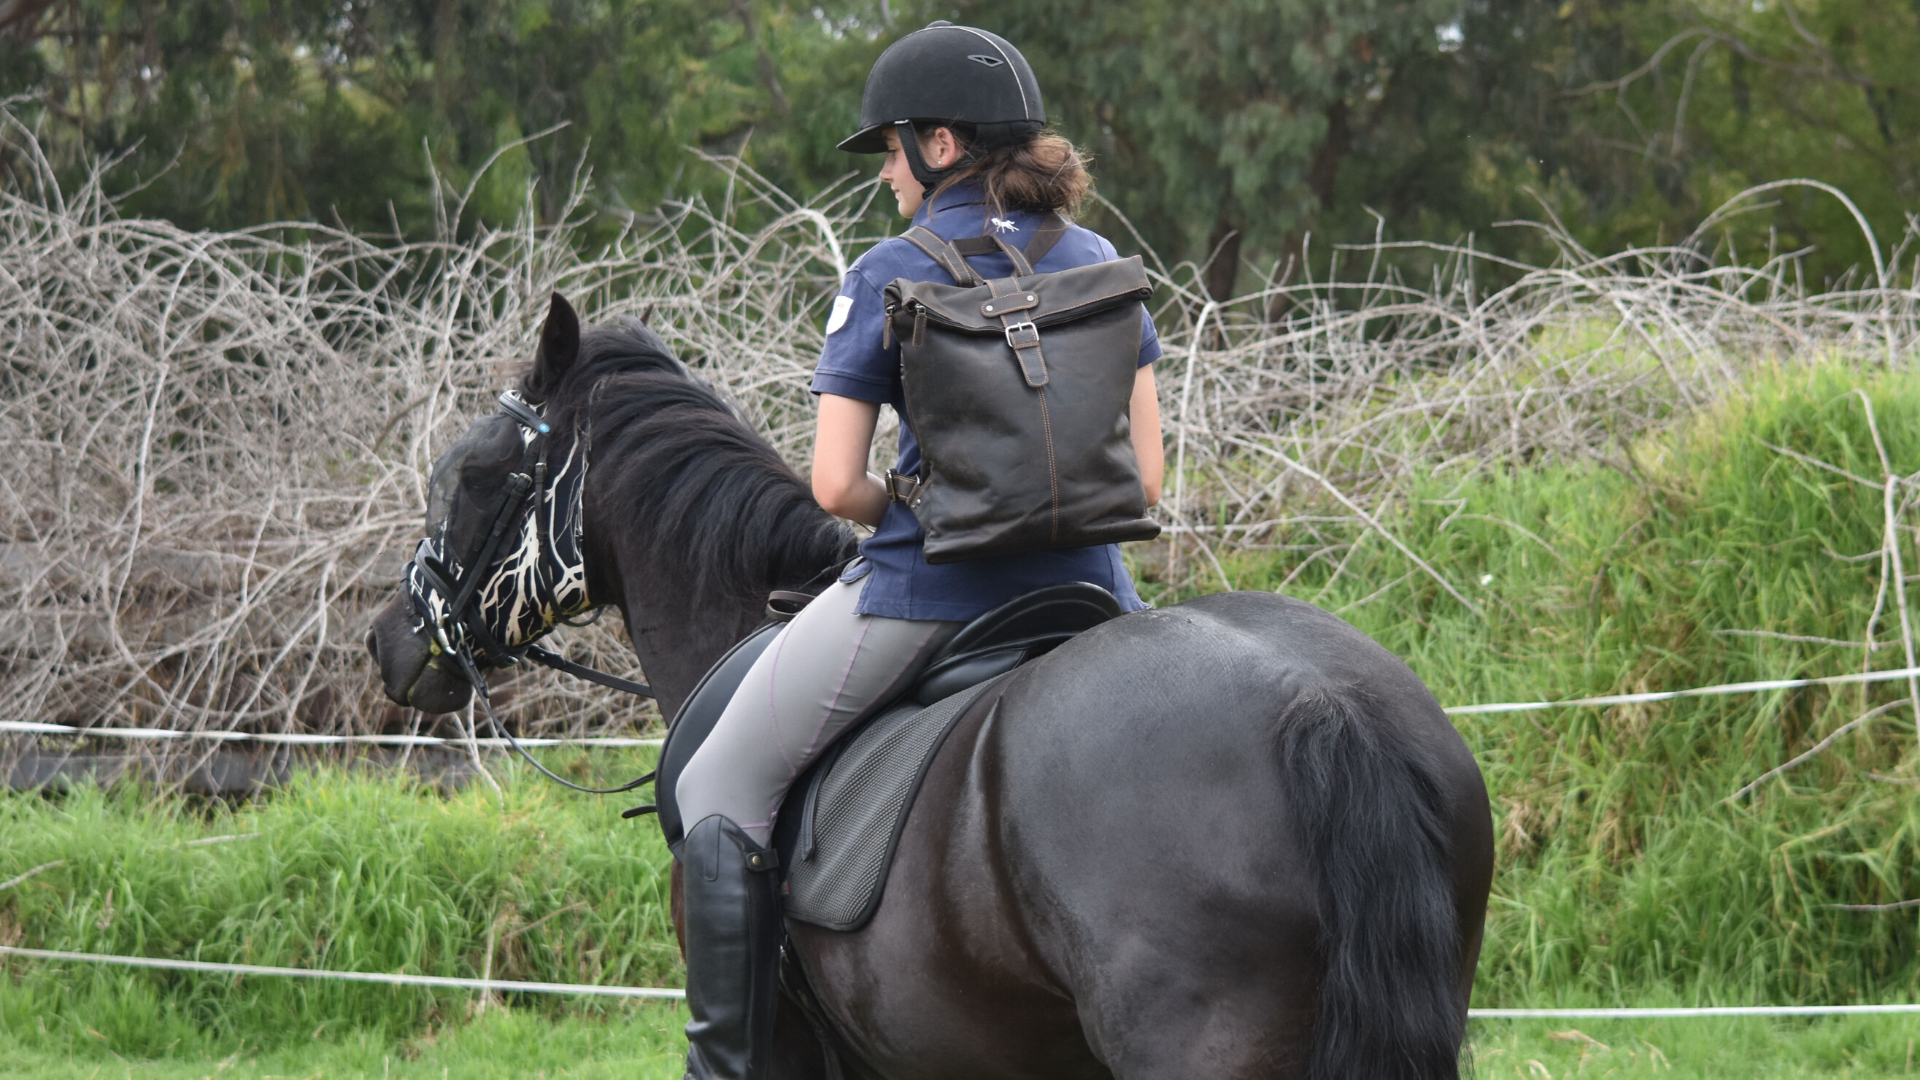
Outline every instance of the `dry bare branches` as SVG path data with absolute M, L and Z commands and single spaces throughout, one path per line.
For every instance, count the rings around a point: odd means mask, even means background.
M 796 463 L 808 451 L 813 411 L 806 389 L 829 301 L 849 258 L 878 237 L 857 235 L 872 185 L 837 190 L 802 206 L 734 162 L 724 200 L 673 206 L 600 252 L 582 252 L 572 225 L 461 229 L 459 192 L 444 192 L 446 239 L 387 247 L 316 225 L 213 235 L 118 216 L 98 181 L 62 193 L 26 131 L 5 133 L 18 159 L 40 168 L 34 187 L 0 193 L 0 380 L 0 717 L 83 725 L 344 733 L 419 729 L 423 721 L 384 704 L 359 640 L 421 527 L 423 471 L 526 357 L 549 290 L 562 290 L 594 321 L 643 314 Z M 1179 452 L 1166 513 L 1171 545 L 1316 547 L 1337 562 L 1358 522 L 1378 522 L 1385 503 L 1417 475 L 1467 473 L 1505 463 L 1597 457 L 1713 395 L 1759 358 L 1817 357 L 1834 348 L 1887 359 L 1910 356 L 1920 336 L 1920 296 L 1898 250 L 1870 284 L 1817 295 L 1800 289 L 1791 252 L 1752 266 L 1702 257 L 1699 245 L 1592 256 L 1555 231 L 1563 257 L 1550 267 L 1504 265 L 1502 287 L 1481 285 L 1492 259 L 1468 246 L 1378 244 L 1335 251 L 1327 279 L 1281 283 L 1224 303 L 1205 296 L 1190 264 L 1158 273 L 1167 429 Z M 501 692 L 508 711 L 541 734 L 589 734 L 649 725 L 652 715 L 629 698 L 546 673 L 521 673 Z M 616 671 L 632 671 L 633 658 L 610 621 L 564 635 L 570 654 Z M 1422 282 L 1381 266 L 1425 265 Z M 1358 257 L 1368 269 L 1357 281 L 1337 269 Z

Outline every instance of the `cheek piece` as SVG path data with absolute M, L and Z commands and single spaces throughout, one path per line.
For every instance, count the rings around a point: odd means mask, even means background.
M 499 397 L 502 411 L 519 425 L 523 450 L 519 469 L 508 476 L 486 533 L 471 539 L 462 553 L 450 553 L 452 515 L 420 543 L 402 575 L 402 586 L 417 616 L 415 632 L 431 632 L 433 655 L 450 657 L 481 702 L 492 728 L 542 773 L 568 787 L 595 794 L 623 793 L 651 781 L 653 773 L 610 790 L 586 788 L 556 775 L 530 756 L 494 715 L 483 670 L 512 666 L 525 658 L 630 694 L 653 697 L 650 687 L 574 663 L 533 643 L 560 625 L 596 608 L 587 591 L 582 552 L 583 520 L 582 507 L 589 439 L 577 437 L 551 478 L 548 469 L 548 426 L 540 412 L 510 390 Z
M 971 161 L 971 156 L 965 152 L 955 164 L 937 170 L 929 166 L 922 155 L 914 122 L 910 119 L 895 120 L 895 129 L 898 134 L 902 153 L 915 180 L 921 184 L 923 200 L 929 196 L 947 176 Z

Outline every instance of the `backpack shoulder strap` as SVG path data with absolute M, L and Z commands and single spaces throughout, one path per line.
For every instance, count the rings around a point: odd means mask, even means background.
M 1024 255 L 1026 262 L 1031 265 L 1037 265 L 1067 232 L 1070 223 L 1057 212 L 1041 227 L 1025 248 Z
M 902 235 L 936 262 L 961 286 L 970 288 L 981 281 L 968 265 L 963 255 L 939 235 L 924 227 L 916 225 Z
M 1004 254 L 1013 265 L 1016 278 L 1033 274 L 1032 267 L 1020 249 L 995 236 L 984 235 L 953 241 L 952 245 L 955 251 L 966 257 L 989 254 Z
M 941 265 L 960 285 L 969 287 L 979 283 L 980 279 L 966 262 L 967 257 L 1000 252 L 1012 262 L 1017 278 L 1035 274 L 1034 267 L 1066 233 L 1070 223 L 1056 212 L 1035 234 L 1024 249 L 1015 247 L 1000 237 L 988 235 L 949 242 L 923 226 L 915 226 L 903 236 Z

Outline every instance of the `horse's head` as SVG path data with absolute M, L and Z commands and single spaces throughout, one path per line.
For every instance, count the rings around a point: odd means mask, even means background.
M 402 579 L 400 594 L 374 617 L 366 641 L 390 700 L 429 713 L 452 712 L 466 705 L 473 689 L 457 655 L 465 650 L 481 670 L 511 662 L 514 651 L 548 632 L 559 621 L 590 608 L 579 549 L 581 500 L 586 465 L 581 440 L 568 436 L 552 447 L 539 408 L 579 355 L 581 333 L 577 314 L 561 296 L 554 294 L 531 369 L 517 391 L 503 396 L 503 411 L 478 419 L 433 465 L 427 502 L 426 535 Z
M 720 393 L 685 367 L 660 336 L 633 319 L 583 328 L 570 305 L 555 295 L 532 363 L 496 414 L 479 419 L 435 464 L 431 475 L 426 538 L 409 564 L 398 597 L 375 617 L 367 640 L 390 700 L 434 714 L 464 708 L 483 669 L 510 663 L 557 624 L 598 605 L 617 606 L 663 710 L 670 715 L 712 662 L 761 618 L 769 589 L 796 588 L 854 553 L 852 531 L 817 507 L 806 483 Z

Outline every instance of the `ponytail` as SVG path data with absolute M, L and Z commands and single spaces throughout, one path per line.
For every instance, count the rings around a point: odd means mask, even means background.
M 1023 142 L 986 151 L 937 187 L 935 196 L 957 183 L 970 182 L 979 186 L 989 206 L 999 209 L 1015 209 L 1039 213 L 1060 212 L 1071 216 L 1094 186 L 1085 155 L 1067 139 L 1053 130 L 1045 130 Z M 973 134 L 969 125 L 950 125 L 963 143 L 971 141 Z

